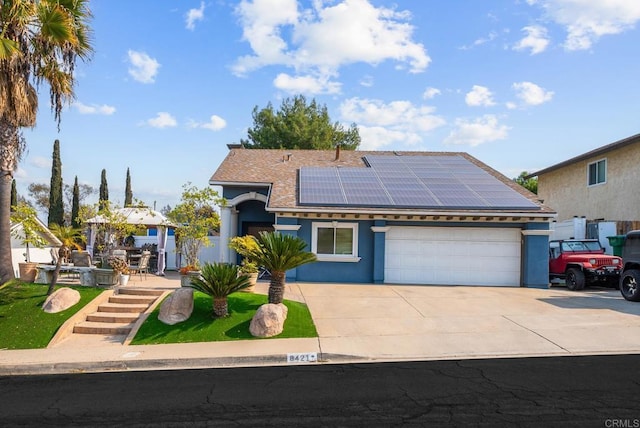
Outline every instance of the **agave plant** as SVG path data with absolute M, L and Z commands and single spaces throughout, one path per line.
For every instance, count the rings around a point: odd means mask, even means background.
M 213 298 L 213 312 L 215 317 L 224 317 L 228 316 L 228 303 L 227 298 L 230 294 L 244 289 L 250 286 L 249 277 L 238 272 L 238 266 L 222 263 L 214 263 L 204 264 L 198 277 L 193 277 L 189 286 L 194 289 L 210 296 Z
M 286 274 L 286 271 L 297 267 L 301 265 L 315 261 L 316 257 L 313 253 L 305 251 L 306 246 L 306 242 L 300 238 L 290 235 L 281 234 L 277 232 L 261 232 L 257 240 L 258 246 L 249 252 L 251 259 L 270 271 L 271 275 L 271 279 L 268 293 L 269 303 L 277 304 L 282 303 L 284 294 Z

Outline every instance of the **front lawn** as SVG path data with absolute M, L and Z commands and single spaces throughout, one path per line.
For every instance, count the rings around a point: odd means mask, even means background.
M 82 299 L 74 306 L 64 311 L 53 314 L 45 313 L 42 309 L 42 305 L 45 301 L 48 285 L 42 284 L 24 283 L 18 280 L 13 280 L 0 289 L 0 349 L 22 349 L 45 348 L 63 323 L 105 290 L 100 288 L 77 286 L 68 286 L 79 291 Z
M 229 316 L 225 318 L 214 318 L 212 312 L 212 298 L 196 290 L 194 294 L 194 309 L 190 319 L 174 325 L 167 325 L 158 320 L 158 316 L 160 305 L 150 314 L 137 333 L 131 344 L 135 345 L 223 341 L 257 339 L 250 334 L 249 327 L 251 319 L 261 305 L 269 302 L 266 295 L 239 292 L 232 294 L 228 297 Z M 274 338 L 294 338 L 317 337 L 317 332 L 307 306 L 302 303 L 286 300 L 284 302 L 288 309 L 288 313 L 283 332 Z

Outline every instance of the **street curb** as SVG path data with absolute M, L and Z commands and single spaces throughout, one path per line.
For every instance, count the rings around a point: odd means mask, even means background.
M 287 362 L 287 354 L 246 357 L 179 358 L 174 359 L 120 360 L 115 361 L 43 363 L 6 365 L 0 366 L 0 376 L 48 375 L 115 372 L 137 371 L 173 370 L 245 367 L 268 366 L 293 366 L 343 363 L 370 362 L 370 359 L 351 355 L 333 354 L 323 354 L 319 353 L 317 362 L 291 363 Z

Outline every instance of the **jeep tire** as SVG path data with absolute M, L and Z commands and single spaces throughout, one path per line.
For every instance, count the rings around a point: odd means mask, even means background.
M 568 289 L 572 291 L 579 291 L 585 288 L 585 275 L 580 269 L 574 268 L 567 269 L 566 278 L 565 282 Z
M 620 291 L 623 297 L 627 300 L 636 302 L 640 301 L 640 270 L 631 269 L 622 273 L 620 280 Z

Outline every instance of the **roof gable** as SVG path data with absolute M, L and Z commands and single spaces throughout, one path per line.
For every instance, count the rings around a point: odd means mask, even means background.
M 567 160 L 543 169 L 528 175 L 524 178 L 532 178 L 564 167 L 587 159 L 605 154 L 614 150 L 616 150 L 635 143 L 640 143 L 640 134 L 637 134 L 595 149 Z

